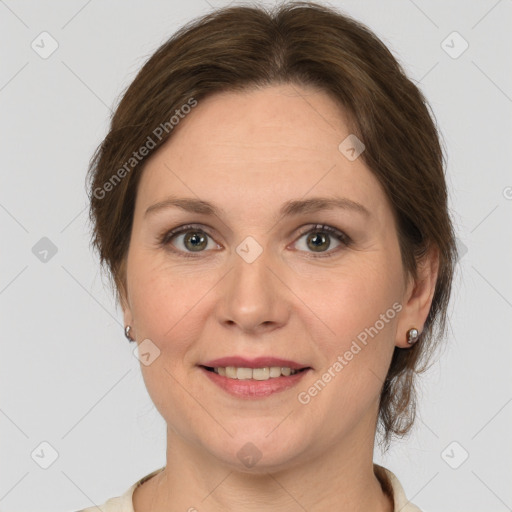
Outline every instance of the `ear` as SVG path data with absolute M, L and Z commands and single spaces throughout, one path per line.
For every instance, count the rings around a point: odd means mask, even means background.
M 127 300 L 123 296 L 120 300 L 123 313 L 124 325 L 125 326 L 129 325 L 133 327 L 133 317 L 132 312 Z
M 120 265 L 118 271 L 118 279 L 116 280 L 116 284 L 119 302 L 123 313 L 124 322 L 124 326 L 128 325 L 132 325 L 133 321 L 133 317 L 127 290 L 126 275 L 126 260 L 123 260 Z
M 398 323 L 395 346 L 402 348 L 410 348 L 411 346 L 407 341 L 407 332 L 412 328 L 416 328 L 421 334 L 432 303 L 439 269 L 439 250 L 437 246 L 433 246 L 418 264 L 417 275 L 417 279 L 414 279 L 410 274 L 406 287 L 402 302 L 403 307 Z

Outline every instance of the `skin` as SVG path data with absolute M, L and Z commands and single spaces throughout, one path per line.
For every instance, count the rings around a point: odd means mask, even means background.
M 422 331 L 432 300 L 437 273 L 437 257 L 433 253 L 419 270 L 418 281 L 405 280 L 391 205 L 376 178 L 360 158 L 350 162 L 337 148 L 350 133 L 343 110 L 319 89 L 281 85 L 237 93 L 220 93 L 202 100 L 176 128 L 172 138 L 148 160 L 138 188 L 131 239 L 126 261 L 126 293 L 122 298 L 124 317 L 138 343 L 148 338 L 160 349 L 160 355 L 141 371 L 150 396 L 167 424 L 167 468 L 134 491 L 134 511 L 244 511 L 392 511 L 392 507 L 373 471 L 373 452 L 379 396 L 395 345 L 407 349 L 406 333 L 412 326 Z M 251 357 L 269 355 L 293 360 L 314 368 L 294 388 L 255 400 L 235 398 L 214 385 L 196 365 L 212 359 L 232 355 Z M 299 392 L 308 390 L 366 328 L 372 326 L 396 302 L 402 308 L 310 402 L 304 405 L 296 399 Z M 346 197 L 368 208 L 369 218 L 350 210 L 334 209 L 284 218 L 275 217 L 284 201 L 317 196 Z M 171 195 L 208 200 L 226 211 L 220 217 L 167 208 L 145 215 L 146 209 Z M 194 223 L 207 234 L 208 244 L 198 253 L 185 243 L 183 234 L 161 246 L 159 236 L 172 228 Z M 317 253 L 306 237 L 318 222 L 339 229 L 354 241 L 347 247 L 327 233 L 330 246 Z M 249 234 L 260 244 L 263 253 L 249 264 L 235 250 Z M 236 455 L 250 441 L 261 452 L 261 459 L 250 469 Z

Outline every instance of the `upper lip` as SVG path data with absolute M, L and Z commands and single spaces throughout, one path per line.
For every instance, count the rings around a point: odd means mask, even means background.
M 309 368 L 308 364 L 303 364 L 293 361 L 285 359 L 272 357 L 261 357 L 250 359 L 238 356 L 233 356 L 229 357 L 225 357 L 207 361 L 201 365 L 213 368 L 233 366 L 234 367 L 253 368 L 274 367 L 288 367 L 292 369 L 297 369 Z

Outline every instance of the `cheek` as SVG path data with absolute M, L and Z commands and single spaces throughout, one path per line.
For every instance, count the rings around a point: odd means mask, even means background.
M 402 306 L 399 301 L 399 286 L 398 275 L 391 262 L 375 254 L 375 258 L 366 257 L 360 266 L 354 265 L 341 276 L 340 272 L 324 282 L 323 286 L 313 287 L 307 303 L 318 315 L 322 322 L 315 320 L 316 328 L 312 325 L 308 327 L 313 333 L 319 326 L 326 334 L 323 339 L 317 338 L 317 345 L 321 348 L 323 365 L 321 372 L 328 372 L 324 379 L 338 384 L 331 385 L 332 399 L 342 406 L 353 407 L 348 403 L 355 395 L 371 397 L 378 394 L 388 369 L 394 346 L 397 319 Z M 323 324 L 329 328 L 324 330 Z
M 133 255 L 131 268 L 129 272 L 131 289 L 130 297 L 135 328 L 139 340 L 150 339 L 159 350 L 159 355 L 150 366 L 140 365 L 146 386 L 156 405 L 161 399 L 169 403 L 169 394 L 180 394 L 180 386 L 174 381 L 183 382 L 190 377 L 189 373 L 196 363 L 198 358 L 197 345 L 204 336 L 205 325 L 211 312 L 208 300 L 208 295 L 219 281 L 218 273 L 205 270 L 199 271 L 191 266 L 170 264 L 166 261 L 141 252 Z
M 179 330 L 180 324 L 193 310 L 201 295 L 206 281 L 192 272 L 170 266 L 160 255 L 157 259 L 154 254 L 140 250 L 133 252 L 129 261 L 127 271 L 130 294 L 130 300 L 134 321 L 141 336 L 145 336 L 158 342 L 163 340 L 167 335 L 171 336 L 174 331 Z
M 164 418 L 173 417 L 172 423 L 174 427 L 185 429 L 194 418 L 188 416 L 195 406 L 190 401 L 190 397 L 183 387 L 188 377 L 186 369 L 190 356 L 189 349 L 200 336 L 200 324 L 197 320 L 197 314 L 200 309 L 200 299 L 206 291 L 204 280 L 196 280 L 192 275 L 186 276 L 178 271 L 160 266 L 151 266 L 149 258 L 137 260 L 133 258 L 133 266 L 131 270 L 131 302 L 134 321 L 139 340 L 150 339 L 156 346 L 158 355 L 149 365 L 141 364 L 141 372 L 148 392 L 157 409 Z M 202 284 L 194 287 L 196 281 Z
M 398 296 L 398 289 L 395 272 L 380 255 L 376 254 L 361 256 L 355 255 L 353 264 L 344 265 L 342 269 L 333 269 L 325 274 L 325 279 L 316 281 L 312 284 L 304 283 L 301 297 L 306 297 L 305 304 L 311 308 L 326 325 L 333 340 L 345 340 L 356 336 L 366 328 L 374 324 L 393 304 Z

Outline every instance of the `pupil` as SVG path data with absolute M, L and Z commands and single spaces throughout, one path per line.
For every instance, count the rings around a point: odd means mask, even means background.
M 192 244 L 190 248 L 195 251 L 200 250 L 202 249 L 205 241 L 205 237 L 204 236 L 197 233 L 195 233 L 191 235 L 187 235 L 186 239 L 186 243 L 188 242 L 192 242 Z M 196 241 L 197 242 L 201 243 L 201 245 L 196 245 Z
M 313 242 L 313 246 L 316 248 L 321 248 L 321 245 L 326 243 L 327 240 L 327 244 L 325 248 L 328 248 L 330 244 L 325 235 L 316 233 L 318 234 L 313 234 L 309 239 L 309 241 L 317 240 L 321 239 L 320 240 L 319 242 Z

